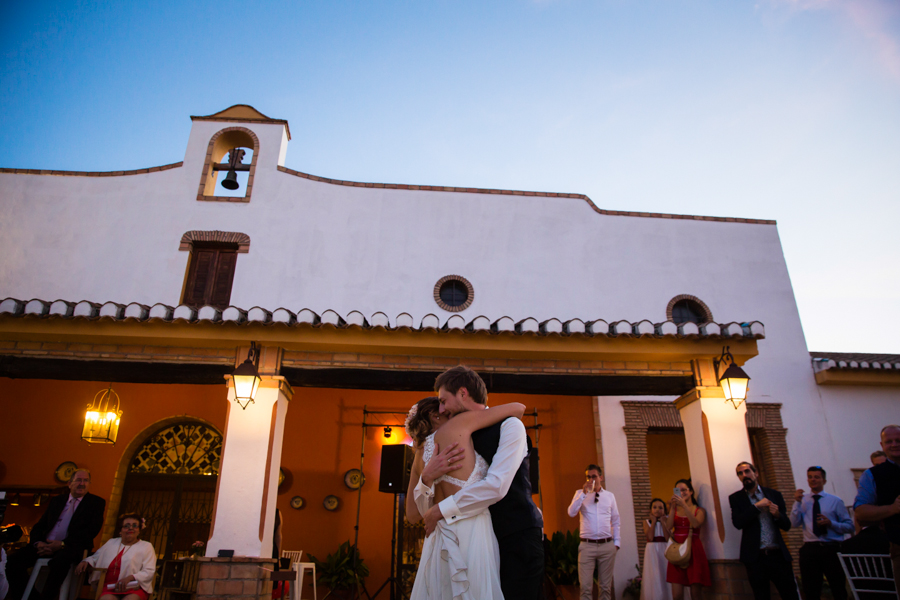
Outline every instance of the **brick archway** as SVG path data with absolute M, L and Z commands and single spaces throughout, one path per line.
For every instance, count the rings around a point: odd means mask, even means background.
M 139 432 L 125 448 L 122 453 L 116 471 L 107 505 L 106 514 L 102 531 L 101 545 L 116 535 L 115 529 L 119 513 L 125 482 L 131 462 L 136 451 L 152 436 L 164 428 L 186 420 L 192 420 L 205 425 L 219 432 L 219 427 L 203 418 L 189 415 L 178 415 L 159 420 L 149 425 Z
M 652 429 L 683 429 L 680 413 L 673 402 L 622 401 L 627 439 L 635 524 L 637 535 L 639 558 L 642 562 L 646 541 L 641 533 L 646 509 L 652 499 L 647 444 L 648 431 Z M 761 483 L 781 492 L 787 504 L 787 511 L 791 509 L 795 487 L 786 440 L 786 433 L 781 416 L 781 403 L 747 403 L 746 423 L 761 474 Z M 746 579 L 742 568 L 737 575 L 731 567 L 735 561 L 710 560 L 714 579 Z M 802 545 L 802 531 L 794 529 L 784 535 L 787 544 L 792 551 Z
M 201 175 L 197 197 L 197 201 L 250 202 L 260 146 L 258 137 L 251 129 L 236 126 L 224 128 L 212 136 L 209 143 L 204 165 Z M 218 162 L 227 151 L 229 146 L 252 146 L 253 150 L 245 195 L 241 197 L 215 196 L 215 177 L 212 167 L 213 163 Z

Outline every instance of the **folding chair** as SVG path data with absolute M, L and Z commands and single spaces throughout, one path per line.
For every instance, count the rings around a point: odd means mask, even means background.
M 59 600 L 74 600 L 78 598 L 84 579 L 84 575 L 76 576 L 74 570 L 76 565 L 72 565 L 69 570 L 65 579 L 60 587 Z M 33 588 L 37 585 L 39 589 L 42 588 L 46 579 L 46 574 L 42 573 L 43 569 L 49 566 L 50 558 L 39 558 L 35 563 L 22 598 L 29 598 Z M 83 558 L 87 556 L 86 550 L 83 554 Z
M 866 599 L 877 598 L 887 600 L 898 598 L 890 557 L 886 555 L 856 554 L 843 554 L 839 553 L 838 556 L 855 600 Z

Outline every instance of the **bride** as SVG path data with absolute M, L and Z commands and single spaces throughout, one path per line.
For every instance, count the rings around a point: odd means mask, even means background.
M 489 513 L 486 509 L 478 515 L 453 522 L 441 521 L 434 533 L 425 539 L 412 593 L 411 600 L 503 600 L 499 576 L 499 552 Z M 437 503 L 467 486 L 484 479 L 488 469 L 488 463 L 475 452 L 471 436 L 473 432 L 512 417 L 521 418 L 526 406 L 517 402 L 494 407 L 488 410 L 462 412 L 451 419 L 439 412 L 439 401 L 437 397 L 429 397 L 422 400 L 412 407 L 407 418 L 407 433 L 415 441 L 416 453 L 406 500 L 407 518 L 412 524 L 421 520 L 420 511 L 414 500 L 414 490 L 425 467 L 436 452 L 436 447 L 448 447 L 457 443 L 464 449 L 461 458 L 453 471 L 435 480 L 435 495 L 433 502 Z

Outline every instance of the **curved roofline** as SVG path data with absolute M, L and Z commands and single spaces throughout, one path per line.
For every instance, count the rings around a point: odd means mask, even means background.
M 770 225 L 777 225 L 776 220 L 725 217 L 613 210 L 601 209 L 585 194 L 528 191 L 486 188 L 466 188 L 462 187 L 356 182 L 322 177 L 294 170 L 278 165 L 277 170 L 286 174 L 326 184 L 366 188 L 431 191 L 439 192 L 474 193 L 480 194 L 579 199 L 587 203 L 592 210 L 602 215 L 723 222 Z M 0 167 L 0 173 L 59 176 L 92 177 L 109 177 L 134 175 L 152 173 L 182 167 L 183 161 L 155 167 L 134 170 L 102 172 L 6 168 Z M 208 117 L 192 117 L 192 119 L 206 120 Z M 218 118 L 208 120 L 224 120 Z
M 6 168 L 0 167 L 0 173 L 19 174 L 61 176 L 102 177 L 108 177 L 125 176 L 143 174 L 158 172 L 183 167 L 183 161 L 154 167 L 133 170 L 100 172 L 94 171 L 76 171 L 54 170 L 32 169 Z
M 466 188 L 460 187 L 356 182 L 322 177 L 301 172 L 278 165 L 277 170 L 284 173 L 313 181 L 342 186 L 383 189 L 414 190 L 444 192 L 471 193 L 501 195 L 579 199 L 584 201 L 596 212 L 604 215 L 689 220 L 724 222 L 771 225 L 778 225 L 775 220 L 707 216 L 644 212 L 607 210 L 599 208 L 588 196 L 583 194 L 527 191 L 483 188 Z

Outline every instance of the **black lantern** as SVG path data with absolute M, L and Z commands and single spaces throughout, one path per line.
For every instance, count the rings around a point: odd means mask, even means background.
M 729 347 L 724 347 L 722 356 L 713 360 L 719 385 L 722 387 L 726 400 L 731 402 L 736 410 L 746 400 L 750 378 L 741 368 L 736 365 L 733 355 L 729 352 Z M 726 361 L 731 362 L 725 369 Z
M 255 397 L 261 380 L 257 368 L 259 353 L 257 348 L 255 342 L 251 342 L 251 347 L 248 353 L 247 359 L 239 366 L 235 370 L 232 375 L 235 391 L 235 401 L 245 410 L 250 403 L 255 403 Z

